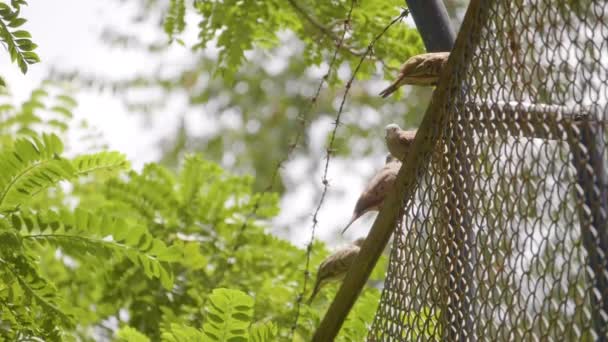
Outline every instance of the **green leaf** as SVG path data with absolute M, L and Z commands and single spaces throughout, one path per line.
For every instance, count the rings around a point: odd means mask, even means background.
M 76 175 L 83 175 L 91 172 L 102 171 L 114 172 L 120 170 L 127 170 L 130 166 L 125 155 L 117 152 L 110 151 L 98 152 L 100 153 L 82 155 L 77 157 L 72 160 L 72 164 Z
M 11 215 L 11 219 L 14 226 L 19 226 L 30 234 L 22 235 L 26 242 L 39 243 L 48 243 L 60 247 L 75 256 L 88 254 L 101 260 L 111 256 L 128 259 L 140 267 L 149 278 L 157 278 L 165 288 L 170 289 L 173 285 L 173 275 L 169 267 L 163 262 L 172 261 L 171 259 L 164 259 L 163 255 L 168 255 L 167 248 L 163 242 L 152 237 L 144 226 L 140 225 L 136 222 L 113 216 L 109 213 L 103 212 L 91 212 L 78 208 L 73 212 L 65 210 L 60 212 L 50 211 L 34 213 L 20 211 Z M 149 240 L 149 244 L 142 245 L 138 242 L 144 239 Z M 153 249 L 147 248 L 150 244 L 155 245 Z M 16 225 L 15 221 L 22 221 Z
M 22 30 L 19 30 L 12 32 L 12 35 L 17 38 L 31 38 L 31 34 L 27 31 Z
M 24 24 L 28 20 L 21 18 L 15 18 L 7 25 L 10 27 L 15 28 L 20 26 Z
M 30 140 L 22 139 L 16 141 L 13 150 L 0 153 L 0 170 L 4 170 L 0 175 L 0 211 L 10 209 L 25 203 L 31 197 L 62 180 L 71 178 L 74 174 L 74 169 L 69 161 L 58 156 L 63 150 L 63 144 L 55 134 L 49 135 L 44 134 L 41 140 L 35 137 Z
M 117 341 L 124 342 L 149 342 L 150 340 L 149 338 L 140 332 L 136 329 L 129 326 L 124 326 L 116 332 Z
M 27 20 L 19 16 L 19 7 L 22 2 L 12 1 L 14 9 L 4 3 L 0 4 L 0 41 L 4 43 L 9 53 L 12 62 L 16 62 L 23 73 L 27 73 L 28 64 L 33 64 L 39 61 L 38 56 L 32 52 L 38 46 L 31 41 L 29 32 L 22 30 L 16 30 L 11 32 L 8 27 L 15 28 L 23 25 Z
M 211 341 L 227 342 L 228 341 L 247 341 L 248 337 L 248 329 L 253 312 L 253 299 L 248 295 L 240 291 L 222 288 L 214 289 L 209 298 L 210 305 L 207 306 L 206 310 L 208 314 L 207 319 L 203 326 L 203 330 L 207 338 Z
M 254 324 L 250 327 L 250 334 L 249 332 L 251 342 L 268 342 L 275 341 L 277 337 L 278 330 L 275 324 L 271 322 L 262 322 Z
M 73 116 L 72 111 L 64 107 L 60 106 L 54 106 L 50 108 L 50 110 L 58 113 L 68 118 L 72 118 Z
M 167 342 L 205 342 L 209 341 L 204 334 L 195 328 L 184 325 L 180 325 L 175 323 L 171 323 L 168 329 L 163 329 L 161 336 L 161 340 Z
M 0 259 L 0 274 L 4 274 L 4 284 L 14 284 L 13 291 L 8 292 L 8 298 L 9 302 L 18 303 L 22 305 L 36 305 L 40 307 L 46 315 L 50 315 L 55 322 L 65 327 L 69 327 L 74 325 L 74 318 L 64 312 L 60 308 L 59 299 L 57 295 L 57 289 L 46 279 L 42 276 L 37 268 L 22 255 L 7 259 Z M 9 259 L 11 263 L 7 262 Z
M 66 106 L 72 108 L 76 106 L 77 104 L 76 100 L 72 97 L 65 95 L 59 95 L 58 97 L 57 95 L 57 100 L 61 102 Z
M 171 39 L 175 35 L 180 33 L 184 31 L 185 27 L 185 0 L 170 0 L 169 4 L 169 8 L 165 17 L 164 24 L 164 29 Z

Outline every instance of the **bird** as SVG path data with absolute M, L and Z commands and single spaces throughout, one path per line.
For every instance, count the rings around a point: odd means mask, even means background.
M 402 161 L 404 160 L 414 140 L 417 130 L 402 130 L 396 123 L 391 123 L 385 127 L 385 133 L 386 131 L 385 140 L 386 144 L 389 151 L 393 156 Z
M 310 305 L 321 288 L 324 285 L 332 281 L 338 281 L 342 280 L 351 266 L 366 238 L 359 238 L 350 244 L 338 250 L 320 263 L 317 273 L 315 284 L 311 295 L 307 303 Z
M 405 84 L 426 86 L 431 85 L 436 85 L 440 74 L 448 60 L 450 52 L 434 52 L 416 55 L 410 58 L 401 66 L 400 71 L 396 80 L 379 94 L 384 98 L 388 97 L 400 87 Z
M 375 174 L 368 183 L 356 202 L 351 218 L 346 227 L 341 231 L 342 235 L 349 228 L 351 224 L 368 211 L 378 211 L 380 208 L 388 192 L 393 186 L 397 176 L 397 174 L 401 166 L 401 161 L 390 154 L 387 155 L 384 167 Z

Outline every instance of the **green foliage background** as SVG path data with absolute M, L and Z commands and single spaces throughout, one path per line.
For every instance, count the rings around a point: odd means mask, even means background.
M 63 94 L 52 96 L 58 89 L 47 84 L 50 90 L 36 89 L 31 99 L 20 105 L 4 104 L 0 189 L 0 307 L 0 334 L 4 340 L 24 340 L 35 337 L 51 340 L 93 340 L 101 337 L 128 340 L 239 340 L 270 341 L 287 338 L 294 321 L 293 303 L 301 290 L 303 274 L 302 250 L 266 232 L 267 220 L 277 214 L 277 194 L 252 192 L 253 178 L 230 175 L 217 165 L 196 155 L 186 156 L 176 173 L 155 163 L 146 165 L 140 173 L 132 170 L 122 154 L 115 152 L 98 152 L 69 158 L 64 156 L 61 136 L 65 128 L 41 117 L 60 111 L 64 122 L 69 121 L 73 99 Z M 307 340 L 320 318 L 321 311 L 334 293 L 330 288 L 313 307 L 303 307 L 295 340 Z M 315 243 L 313 264 L 317 264 L 328 253 L 321 243 Z M 120 330 L 115 333 L 104 328 L 112 317 L 120 317 Z M 355 319 L 370 320 L 375 308 L 367 305 Z M 370 288 L 363 296 L 377 301 L 378 291 Z M 48 105 L 54 101 L 65 103 L 62 111 Z M 249 216 L 255 204 L 259 205 L 254 217 Z
M 270 220 L 279 213 L 278 201 L 285 188 L 280 178 L 271 192 L 259 192 L 269 184 L 276 162 L 287 155 L 288 145 L 274 142 L 288 140 L 299 127 L 298 119 L 320 77 L 309 72 L 313 66 L 323 66 L 336 47 L 336 39 L 341 33 L 351 1 L 168 1 L 141 0 L 141 16 L 162 16 L 163 43 L 135 45 L 152 53 L 166 49 L 166 40 L 192 48 L 192 61 L 171 77 L 149 74 L 122 81 L 110 81 L 80 73 L 57 70 L 49 76 L 55 81 L 44 83 L 25 101 L 17 105 L 5 90 L 0 105 L 0 340 L 13 341 L 40 339 L 51 341 L 91 340 L 142 341 L 308 341 L 336 291 L 336 284 L 322 291 L 312 306 L 301 305 L 297 323 L 295 307 L 303 287 L 305 250 L 270 234 Z M 162 162 L 148 164 L 140 171 L 133 170 L 123 154 L 106 150 L 71 156 L 64 153 L 68 133 L 78 125 L 72 116 L 78 105 L 71 95 L 74 85 L 88 88 L 135 89 L 162 89 L 163 95 L 157 104 L 128 104 L 135 112 L 144 108 L 150 115 L 174 94 L 186 94 L 190 108 L 203 107 L 222 94 L 228 99 L 216 108 L 218 115 L 235 108 L 242 122 L 255 121 L 260 127 L 255 133 L 229 128 L 203 138 L 190 135 L 184 123 L 177 136 L 169 138 Z M 338 55 L 338 63 L 328 79 L 330 85 L 308 117 L 308 124 L 334 115 L 336 98 L 343 93 L 338 68 L 352 69 L 371 40 L 401 11 L 402 1 L 358 1 L 348 24 L 349 33 Z M 338 139 L 337 155 L 352 155 L 351 141 L 365 141 L 364 154 L 372 153 L 379 141 L 372 132 L 390 119 L 414 127 L 420 115 L 404 117 L 404 111 L 415 111 L 424 106 L 429 91 L 415 91 L 409 106 L 382 103 L 359 82 L 350 93 L 353 112 L 343 128 L 345 138 Z M 365 80 L 394 69 L 406 58 L 423 50 L 417 31 L 401 24 L 390 29 L 363 64 L 357 79 Z M 39 61 L 30 33 L 20 27 L 26 22 L 19 11 L 26 1 L 0 2 L 0 40 L 8 50 L 8 56 L 25 73 L 29 65 Z M 379 290 L 371 286 L 364 291 L 338 337 L 342 341 L 360 341 L 365 336 L 379 300 Z M 285 33 L 292 41 L 286 68 L 276 74 L 264 68 L 260 61 L 283 47 Z M 179 37 L 185 31 L 187 12 L 199 18 L 197 43 L 190 46 Z M 357 124 L 370 107 L 380 107 L 385 118 L 366 129 Z M 311 265 L 315 268 L 329 252 L 321 242 L 313 242 Z M 225 171 L 218 163 L 229 152 L 235 155 L 234 172 Z M 382 258 L 369 284 L 381 284 L 386 261 Z M 309 157 L 313 152 L 307 137 L 295 153 Z M 115 31 L 109 42 L 138 41 Z M 82 146 L 96 146 L 94 136 L 74 142 Z M 220 52 L 213 58 L 204 52 L 212 43 Z M 229 150 L 235 142 L 245 143 L 240 151 Z M 295 92 L 285 85 L 292 81 L 301 86 Z

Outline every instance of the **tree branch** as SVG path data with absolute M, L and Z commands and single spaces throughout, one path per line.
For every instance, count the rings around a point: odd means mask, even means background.
M 330 38 L 340 49 L 344 50 L 353 55 L 360 57 L 364 55 L 365 51 L 358 51 L 351 47 L 344 45 L 346 44 L 337 45 L 341 38 L 337 34 L 332 31 L 331 28 L 326 26 L 314 17 L 308 12 L 299 4 L 294 0 L 287 0 L 288 2 L 294 9 L 297 12 L 307 21 L 313 26 L 318 29 L 321 33 Z

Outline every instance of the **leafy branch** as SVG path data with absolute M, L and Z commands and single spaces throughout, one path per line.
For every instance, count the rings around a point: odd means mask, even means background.
M 355 50 L 354 48 L 350 47 L 343 41 L 344 39 L 337 34 L 330 28 L 326 26 L 313 16 L 303 7 L 295 0 L 287 0 L 288 2 L 294 9 L 297 12 L 307 21 L 316 28 L 322 33 L 330 38 L 339 49 L 343 49 L 355 56 L 362 56 L 364 52 Z M 347 26 L 351 25 L 347 20 L 346 25 Z
M 56 300 L 56 289 L 42 277 L 39 274 L 33 267 L 31 263 L 26 260 L 24 256 L 18 256 L 13 260 L 7 261 L 0 258 L 0 262 L 1 268 L 5 269 L 19 284 L 20 288 L 25 291 L 26 296 L 22 296 L 17 292 L 13 292 L 12 297 L 13 301 L 18 302 L 22 300 L 27 301 L 32 300 L 42 307 L 47 313 L 51 313 L 61 321 L 65 326 L 72 326 L 72 318 L 64 313 L 55 302 Z
M 162 262 L 176 262 L 180 254 L 177 250 L 168 248 L 163 242 L 152 237 L 144 227 L 133 223 L 127 220 L 113 217 L 105 212 L 94 213 L 76 209 L 73 213 L 65 210 L 58 213 L 53 211 L 34 214 L 20 212 L 11 216 L 12 223 L 15 228 L 30 231 L 37 230 L 37 233 L 22 236 L 24 240 L 39 241 L 52 243 L 74 254 L 75 256 L 89 254 L 102 260 L 115 255 L 125 257 L 137 265 L 143 268 L 145 274 L 150 278 L 158 278 L 163 286 L 170 289 L 173 283 L 173 277 L 170 270 Z
M 165 17 L 163 26 L 166 33 L 172 40 L 175 35 L 180 33 L 184 31 L 185 27 L 185 0 L 171 0 L 169 4 L 169 8 Z
M 10 55 L 12 62 L 16 62 L 24 75 L 28 69 L 28 65 L 34 64 L 40 61 L 39 57 L 34 51 L 38 46 L 30 40 L 31 35 L 28 31 L 22 30 L 13 30 L 23 25 L 27 20 L 19 16 L 21 5 L 27 5 L 26 0 L 11 0 L 12 7 L 4 3 L 0 3 L 0 40 L 6 47 Z

